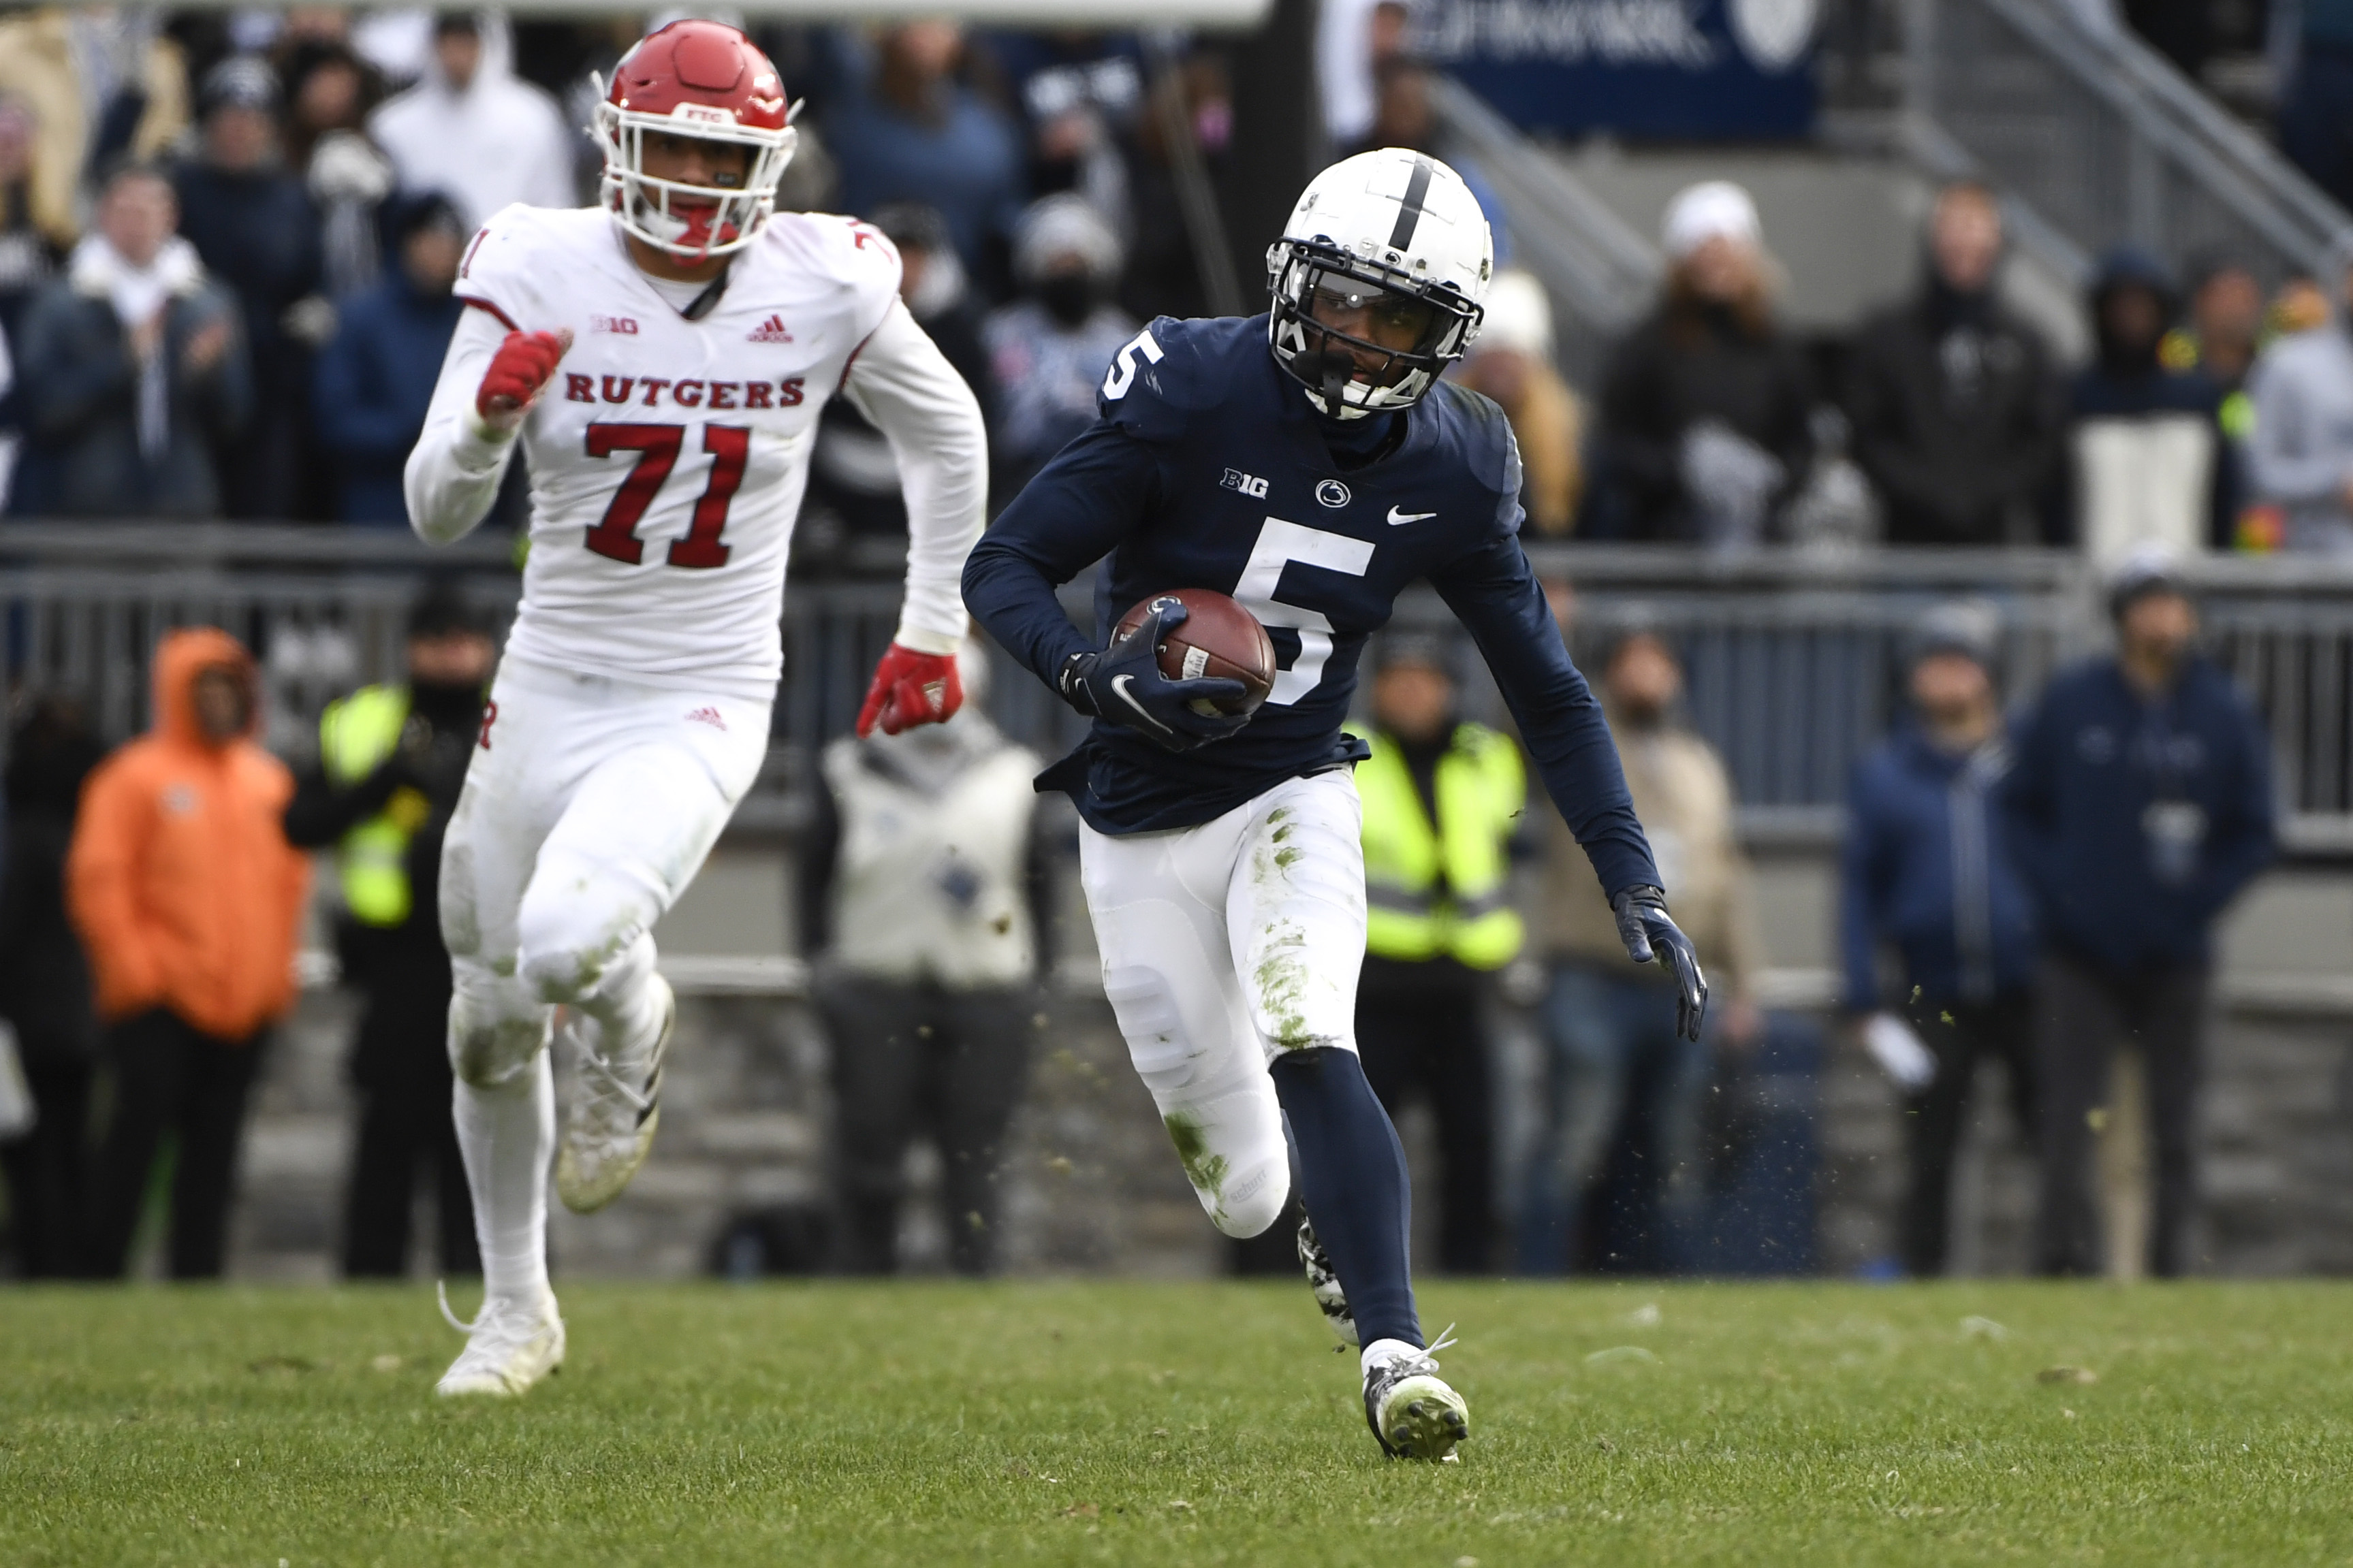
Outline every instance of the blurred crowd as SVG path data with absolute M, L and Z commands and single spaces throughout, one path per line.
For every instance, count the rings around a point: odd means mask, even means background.
M 53 6 L 0 16 L 0 363 L 14 367 L 0 410 L 0 489 L 13 516 L 215 518 L 403 525 L 398 477 L 459 311 L 450 291 L 470 232 L 508 203 L 571 206 L 596 200 L 600 158 L 584 130 L 599 80 L 636 35 L 629 24 L 509 21 L 495 14 L 300 7 L 202 13 Z M 1102 365 L 1144 318 L 1205 311 L 1202 250 L 1186 226 L 1178 181 L 1219 176 L 1233 117 L 1218 51 L 1147 48 L 1134 35 L 974 33 L 945 21 L 878 28 L 763 28 L 760 37 L 805 104 L 780 205 L 867 216 L 901 245 L 908 303 L 982 396 L 1007 493 L 1089 419 Z M 797 557 L 819 569 L 903 528 L 887 447 L 849 408 L 828 415 Z
M 1519 439 L 1530 538 L 1700 545 L 2077 545 L 2108 565 L 2118 647 L 2006 710 L 1999 643 L 1972 605 L 1928 618 L 1911 649 L 1908 720 L 1855 773 L 1843 870 L 1841 1016 L 1904 1092 L 1914 1178 L 1899 1250 L 1910 1272 L 1943 1269 L 1951 1171 L 1978 1060 L 1998 1058 L 2042 1165 L 2037 1266 L 2081 1273 L 2109 1253 L 2089 1165 L 2119 1042 L 2137 1050 L 2156 1166 L 2146 1261 L 2183 1269 L 2211 926 L 2273 848 L 2266 751 L 2242 695 L 2196 651 L 2197 605 L 2168 563 L 2200 550 L 2353 552 L 2353 342 L 2339 324 L 2348 279 L 2267 280 L 2224 255 L 2182 277 L 2131 249 L 2102 258 L 2082 300 L 2092 352 L 2073 365 L 2003 290 L 2007 246 L 1998 194 L 1965 181 L 1935 195 L 1913 294 L 1831 343 L 1784 325 L 1780 269 L 1750 194 L 1711 180 L 1667 205 L 1657 302 L 1573 390 L 1546 288 L 1514 260 L 1509 214 L 1440 125 L 1390 0 L 1334 0 L 1317 64 L 1332 147 L 1410 145 L 1456 161 L 1495 226 L 1500 261 L 1476 349 L 1452 374 L 1503 405 Z M 593 201 L 598 155 L 578 127 L 632 28 L 448 13 L 40 8 L 0 17 L 0 480 L 12 515 L 405 524 L 400 473 L 460 309 L 450 294 L 470 234 L 501 205 Z M 448 1113 L 447 994 L 431 884 L 495 644 L 459 601 L 438 592 L 415 608 L 406 678 L 330 704 L 298 773 L 257 744 L 254 661 L 224 633 L 177 633 L 158 653 L 154 731 L 108 758 L 69 704 L 32 702 L 8 747 L 0 993 L 37 1121 L 0 1143 L 20 1269 L 119 1274 L 157 1171 L 168 1173 L 171 1271 L 216 1274 L 247 1100 L 268 1033 L 288 1008 L 309 851 L 332 852 L 338 956 L 367 1005 L 352 1053 L 360 1118 L 341 1235 L 346 1272 L 402 1272 L 417 1183 L 437 1194 L 443 1268 L 476 1258 Z M 1565 583 L 1555 607 L 1600 693 L 1672 902 L 1717 984 L 1707 1038 L 1683 1041 L 1656 975 L 1630 966 L 1581 850 L 1530 791 L 1514 739 L 1466 717 L 1463 650 L 1440 638 L 1387 637 L 1367 682 L 1365 849 L 1374 903 L 1358 1032 L 1369 1079 L 1394 1113 L 1425 1103 L 1436 1131 L 1440 1266 L 1458 1272 L 1810 1267 L 1807 1137 L 1756 1083 L 1809 1059 L 1807 1027 L 1763 1007 L 1761 943 L 1725 767 L 1682 720 L 1682 651 L 1657 628 L 1581 634 Z M 760 37 L 807 107 L 780 205 L 864 215 L 900 248 L 904 300 L 981 398 L 1000 501 L 1090 421 L 1103 365 L 1145 318 L 1205 313 L 1229 263 L 1185 217 L 1233 173 L 1227 56 L 1120 35 L 992 33 L 925 20 L 871 28 L 765 28 Z M 996 1267 L 998 1151 L 1022 1089 L 1051 950 L 1051 856 L 1029 782 L 1039 761 L 989 724 L 979 693 L 954 724 L 826 749 L 797 848 L 799 916 L 832 1048 L 837 1169 L 825 1237 L 745 1231 L 747 1255 L 871 1272 L 897 1267 L 910 1142 L 937 1143 L 953 1267 Z M 905 526 L 889 445 L 844 402 L 824 411 L 795 553 L 802 573 L 896 573 Z M 1493 1020 L 1509 1000 L 1542 1037 L 1525 1147 L 1505 1147 Z
M 468 235 L 501 205 L 594 201 L 598 155 L 580 126 L 629 28 L 418 11 L 165 12 L 51 6 L 0 17 L 0 337 L 15 372 L 0 407 L 0 480 L 12 515 L 404 522 L 398 477 L 459 310 L 449 292 Z M 1693 185 L 1670 204 L 1659 236 L 1668 266 L 1654 310 L 1605 353 L 1583 396 L 1563 377 L 1550 297 L 1513 256 L 1510 217 L 1472 157 L 1447 142 L 1395 0 L 1327 7 L 1316 63 L 1331 149 L 1404 144 L 1453 158 L 1492 218 L 1500 264 L 1475 351 L 1453 374 L 1504 405 L 1519 435 L 1532 538 L 1746 544 L 2078 544 L 2108 561 L 2137 543 L 2242 551 L 2353 549 L 2353 349 L 2338 326 L 2343 279 L 2268 280 L 2224 253 L 2180 275 L 2130 247 L 2102 258 L 2081 302 L 2092 350 L 2072 365 L 2005 293 L 2005 222 L 1997 193 L 1965 182 L 1940 191 L 1924 229 L 1916 290 L 1847 334 L 1796 333 L 1781 321 L 1782 273 L 1750 195 L 1725 181 Z M 1139 35 L 977 31 L 929 20 L 881 27 L 762 29 L 803 110 L 781 205 L 863 215 L 901 247 L 907 302 L 982 398 L 1000 501 L 1088 421 L 1102 366 L 1144 319 L 1203 313 L 1227 283 L 1255 295 L 1197 216 L 1231 184 L 1233 109 L 1222 48 L 1149 46 Z M 846 405 L 827 410 L 795 557 L 803 571 L 889 569 L 904 530 L 887 443 Z
M 2353 545 L 2353 345 L 2341 326 L 2347 278 L 2293 278 L 2269 292 L 2248 265 L 2218 254 L 2181 280 L 2155 255 L 2123 246 L 2100 258 L 2081 301 L 2092 344 L 2086 363 L 2071 368 L 2002 289 L 2007 247 L 2001 202 L 1991 188 L 1963 180 L 1938 191 L 1923 233 L 1920 284 L 1910 298 L 1872 317 L 1843 342 L 1802 342 L 1776 321 L 1777 268 L 1749 194 L 1729 182 L 1694 184 L 1669 205 L 1661 237 L 1669 268 L 1655 310 L 1611 351 L 1599 384 L 1587 506 L 1572 525 L 1578 537 L 1742 546 L 1760 543 L 2077 546 L 2112 564 L 2135 548 L 2343 553 Z

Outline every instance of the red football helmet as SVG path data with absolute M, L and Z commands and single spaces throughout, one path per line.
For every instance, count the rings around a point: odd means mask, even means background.
M 750 241 L 773 212 L 776 184 L 796 149 L 797 137 L 779 76 L 767 58 L 738 29 L 714 21 L 690 19 L 670 23 L 641 39 L 617 65 L 611 88 L 596 110 L 594 131 L 606 153 L 600 196 L 628 233 L 682 259 L 695 260 L 736 250 Z M 697 185 L 650 176 L 643 171 L 644 139 L 649 132 L 707 139 L 753 149 L 744 184 L 739 187 Z

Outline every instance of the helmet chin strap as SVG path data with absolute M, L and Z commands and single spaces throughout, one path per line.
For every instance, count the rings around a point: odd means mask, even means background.
M 1355 359 L 1345 350 L 1328 346 L 1311 356 L 1302 354 L 1303 363 L 1312 357 L 1316 363 L 1311 365 L 1303 364 L 1313 380 L 1318 384 L 1329 413 L 1335 417 L 1345 417 L 1348 406 L 1344 394 L 1355 373 Z

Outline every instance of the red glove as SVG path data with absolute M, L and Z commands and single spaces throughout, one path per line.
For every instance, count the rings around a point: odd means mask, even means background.
M 884 734 L 894 735 L 917 725 L 945 721 L 962 706 L 963 695 L 955 658 L 918 652 L 893 642 L 881 661 L 857 721 L 856 734 L 862 739 L 871 734 L 878 719 Z
M 502 342 L 482 380 L 477 396 L 477 411 L 488 423 L 503 427 L 514 415 L 528 407 L 570 346 L 570 333 L 512 331 Z

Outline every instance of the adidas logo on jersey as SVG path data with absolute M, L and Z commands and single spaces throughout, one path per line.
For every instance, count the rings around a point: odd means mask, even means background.
M 748 341 L 762 343 L 788 343 L 795 340 L 779 315 L 773 314 L 748 336 Z
M 704 723 L 724 733 L 728 729 L 722 715 L 715 708 L 705 706 L 691 710 L 686 717 L 686 721 Z

